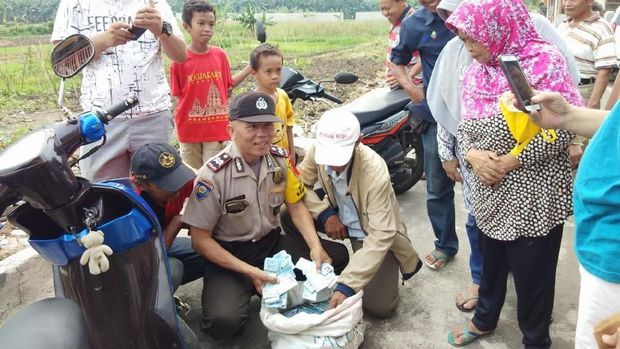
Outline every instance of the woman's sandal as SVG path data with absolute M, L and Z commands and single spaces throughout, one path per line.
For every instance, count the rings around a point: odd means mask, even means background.
M 479 298 L 478 295 L 473 295 L 472 291 L 471 293 L 469 286 L 466 290 L 459 292 L 459 295 L 457 295 L 457 299 L 455 303 L 456 306 L 459 311 L 464 312 L 470 312 L 476 309 L 477 301 L 475 306 L 474 307 L 470 308 L 465 307 L 465 303 L 466 304 L 473 300 L 477 300 Z M 461 294 L 465 297 L 463 301 L 462 302 L 458 302 L 458 298 Z
M 466 346 L 483 336 L 490 334 L 491 332 L 482 333 L 480 334 L 472 332 L 468 329 L 468 320 L 465 320 L 463 324 L 463 330 L 461 335 L 464 339 L 462 343 L 456 344 L 455 340 L 457 336 L 455 336 L 453 331 L 448 332 L 448 343 L 455 347 L 461 347 Z
M 424 258 L 424 262 L 428 268 L 434 271 L 438 271 L 444 267 L 453 257 L 445 255 L 445 254 L 439 251 L 435 250 L 434 250 L 430 252 L 430 253 L 435 261 L 432 263 L 428 262 L 426 257 Z M 439 266 L 436 266 L 436 264 L 443 260 L 445 261 Z

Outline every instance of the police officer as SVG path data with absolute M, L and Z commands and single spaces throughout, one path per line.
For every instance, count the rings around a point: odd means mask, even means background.
M 290 252 L 306 249 L 319 268 L 322 262 L 332 263 L 331 255 L 336 260 L 335 269 L 342 269 L 348 262 L 347 249 L 336 243 L 319 240 L 312 218 L 302 199 L 306 189 L 297 176 L 296 169 L 289 163 L 287 151 L 271 144 L 275 131 L 274 123 L 282 121 L 275 116 L 275 103 L 269 95 L 251 90 L 235 99 L 230 109 L 228 130 L 234 141 L 200 169 L 182 220 L 190 226 L 193 248 L 209 261 L 205 269 L 204 287 L 202 297 L 202 329 L 216 339 L 228 339 L 237 335 L 242 329 L 249 316 L 251 297 L 256 293 L 260 293 L 266 281 L 272 283 L 277 280 L 263 271 L 264 259 L 283 249 Z M 305 242 L 292 236 L 281 235 L 278 224 L 280 208 L 284 203 Z M 292 253 L 293 261 L 297 259 Z

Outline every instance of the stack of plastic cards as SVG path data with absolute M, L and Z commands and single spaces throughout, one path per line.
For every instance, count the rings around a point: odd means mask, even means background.
M 303 272 L 307 279 L 304 283 L 303 298 L 311 302 L 322 302 L 329 299 L 334 288 L 337 280 L 333 267 L 330 264 L 322 263 L 320 272 L 317 272 L 316 264 L 313 262 L 303 258 L 300 258 L 295 267 Z
M 263 299 L 268 308 L 275 308 L 284 309 L 287 307 L 288 299 L 287 292 L 297 285 L 294 272 L 294 266 L 290 255 L 283 250 L 272 257 L 266 258 L 264 262 L 264 271 L 270 275 L 276 277 L 278 281 L 274 284 L 268 283 L 263 287 Z

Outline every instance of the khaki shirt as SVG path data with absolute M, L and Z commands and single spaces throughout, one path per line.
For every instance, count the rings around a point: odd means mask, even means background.
M 199 171 L 195 181 L 195 185 L 184 212 L 182 221 L 190 225 L 211 232 L 214 239 L 224 241 L 257 241 L 279 226 L 279 211 L 283 203 L 295 203 L 303 198 L 306 189 L 299 179 L 295 168 L 291 165 L 285 150 L 273 145 L 270 153 L 262 157 L 258 180 L 252 169 L 241 156 L 233 142 L 221 152 L 205 164 Z

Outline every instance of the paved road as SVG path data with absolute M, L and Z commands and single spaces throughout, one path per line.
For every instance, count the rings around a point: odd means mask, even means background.
M 434 272 L 426 268 L 400 288 L 401 300 L 396 313 L 389 319 L 381 320 L 366 318 L 367 325 L 366 338 L 362 348 L 366 349 L 415 348 L 451 348 L 446 339 L 448 332 L 453 325 L 463 322 L 467 318 L 467 314 L 459 312 L 454 305 L 455 294 L 470 282 L 468 267 L 469 246 L 464 227 L 466 216 L 459 190 L 457 192 L 457 231 L 460 242 L 460 250 L 455 259 L 439 272 Z M 565 224 L 564 237 L 558 265 L 554 319 L 551 329 L 553 344 L 552 348 L 573 348 L 578 299 L 579 281 L 578 265 L 573 252 L 573 232 L 574 226 L 572 220 Z M 262 325 L 258 317 L 259 303 L 257 297 L 253 301 L 252 316 L 243 335 L 231 343 L 217 343 L 199 330 L 201 280 L 181 287 L 178 294 L 191 304 L 192 310 L 186 319 L 195 330 L 205 348 L 245 349 L 256 348 L 269 348 L 266 330 Z M 424 182 L 420 182 L 416 187 L 399 197 L 402 212 L 407 224 L 409 235 L 419 253 L 424 254 L 433 248 L 434 237 L 426 213 Z M 472 348 L 491 348 L 496 349 L 521 347 L 521 335 L 516 319 L 516 299 L 513 282 L 509 280 L 507 297 L 498 328 L 495 333 L 482 339 L 478 343 L 468 346 Z

